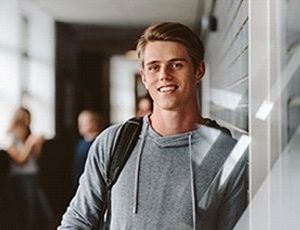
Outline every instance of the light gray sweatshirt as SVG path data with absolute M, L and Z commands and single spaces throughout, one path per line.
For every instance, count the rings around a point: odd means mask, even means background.
M 232 229 L 247 205 L 247 178 L 245 154 L 237 159 L 228 156 L 237 142 L 226 132 L 223 132 L 217 124 L 209 120 L 206 125 L 201 125 L 194 131 L 171 136 L 162 137 L 152 129 L 147 116 L 143 120 L 142 130 L 135 147 L 112 190 L 111 223 L 111 229 L 116 230 L 128 229 L 151 230 L 169 229 L 173 230 L 198 229 L 211 230 L 218 229 L 223 230 Z M 59 230 L 68 229 L 96 229 L 100 219 L 105 211 L 106 197 L 106 188 L 105 183 L 107 162 L 121 125 L 114 125 L 103 131 L 93 144 L 90 150 L 84 172 L 80 180 L 79 187 L 66 212 L 63 217 Z M 222 167 L 226 159 L 232 165 L 230 172 Z M 228 176 L 224 177 L 225 170 Z

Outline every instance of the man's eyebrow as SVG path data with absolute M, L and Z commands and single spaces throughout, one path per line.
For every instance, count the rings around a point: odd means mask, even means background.
M 154 61 L 150 61 L 146 63 L 144 64 L 146 65 L 150 65 L 154 64 L 159 63 L 159 61 L 153 60 Z
M 169 60 L 168 59 L 167 63 L 175 62 L 176 61 L 181 61 L 186 62 L 188 61 L 184 58 L 173 58 Z M 153 64 L 160 63 L 160 61 L 154 60 L 152 61 L 148 61 L 150 62 L 145 63 L 145 65 L 152 65 Z
M 171 62 L 180 61 L 186 62 L 188 61 L 184 58 L 175 58 L 171 59 L 167 62 Z

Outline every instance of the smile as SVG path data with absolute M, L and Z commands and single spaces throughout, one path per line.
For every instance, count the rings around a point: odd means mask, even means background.
M 165 86 L 161 87 L 157 90 L 164 93 L 166 92 L 170 92 L 175 90 L 179 87 L 177 86 Z

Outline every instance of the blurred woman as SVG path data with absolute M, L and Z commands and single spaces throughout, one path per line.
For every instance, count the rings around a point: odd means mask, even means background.
M 42 218 L 38 222 L 42 224 L 41 228 L 46 230 L 53 228 L 52 223 L 53 214 L 46 197 L 41 188 L 38 182 L 38 160 L 42 151 L 44 141 L 44 137 L 32 135 L 30 128 L 31 116 L 30 112 L 26 108 L 20 107 L 15 113 L 12 119 L 11 124 L 8 130 L 8 143 L 6 151 L 12 160 L 10 172 L 13 182 L 16 199 L 20 205 L 18 209 L 20 212 L 20 229 L 28 230 L 32 230 L 35 222 L 35 216 L 39 216 Z

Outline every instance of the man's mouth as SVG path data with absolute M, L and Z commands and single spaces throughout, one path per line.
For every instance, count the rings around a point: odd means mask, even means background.
M 162 92 L 163 93 L 170 92 L 175 90 L 179 87 L 174 85 L 172 86 L 163 86 L 159 88 L 158 87 L 158 91 Z

